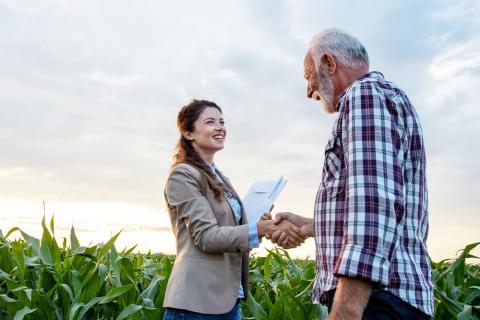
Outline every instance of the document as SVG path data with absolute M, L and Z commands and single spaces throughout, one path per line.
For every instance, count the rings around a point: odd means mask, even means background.
M 257 181 L 253 183 L 243 200 L 244 208 L 249 222 L 254 222 L 258 221 L 265 212 L 269 212 L 271 207 L 285 185 L 287 180 L 283 175 L 280 178 L 274 181 Z

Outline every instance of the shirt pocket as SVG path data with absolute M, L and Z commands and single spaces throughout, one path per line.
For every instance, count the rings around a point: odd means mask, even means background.
M 339 183 L 343 184 L 346 178 L 345 161 L 343 148 L 341 142 L 341 138 L 336 134 L 331 136 L 325 148 L 325 156 L 322 179 L 322 186 L 327 187 L 338 186 Z

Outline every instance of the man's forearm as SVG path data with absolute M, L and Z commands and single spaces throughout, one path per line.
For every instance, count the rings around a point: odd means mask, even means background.
M 352 320 L 361 319 L 364 310 L 367 304 L 372 291 L 372 283 L 361 279 L 345 277 L 340 277 L 338 285 L 335 294 L 332 309 L 330 314 L 327 320 L 341 320 L 345 319 Z

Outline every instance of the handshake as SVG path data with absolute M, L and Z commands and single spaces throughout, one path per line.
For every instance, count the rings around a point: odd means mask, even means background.
M 261 237 L 265 236 L 265 238 L 269 239 L 274 243 L 285 249 L 295 248 L 299 246 L 304 242 L 306 238 L 314 236 L 313 219 L 306 218 L 289 212 L 280 212 L 275 215 L 275 219 L 272 219 L 271 213 L 265 213 L 257 223 L 257 228 L 258 236 Z

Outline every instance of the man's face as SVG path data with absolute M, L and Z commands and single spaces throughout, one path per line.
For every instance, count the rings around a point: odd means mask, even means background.
M 333 81 L 331 77 L 328 73 L 327 66 L 322 64 L 318 71 L 315 67 L 315 63 L 309 51 L 307 53 L 304 60 L 304 76 L 307 81 L 307 97 L 311 98 L 320 102 L 323 106 L 325 112 L 329 114 L 336 112 L 335 107 L 333 94 L 334 92 L 334 88 Z

